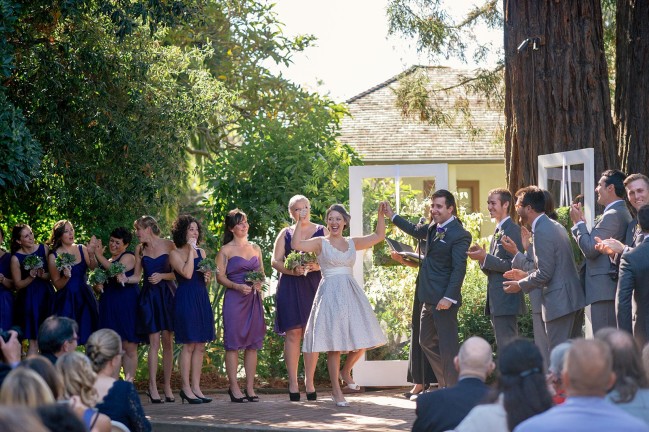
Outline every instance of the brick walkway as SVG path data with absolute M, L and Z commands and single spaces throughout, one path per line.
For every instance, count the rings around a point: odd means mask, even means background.
M 182 404 L 176 393 L 176 402 L 156 405 L 150 404 L 147 398 L 143 396 L 142 401 L 146 414 L 151 420 L 154 432 L 243 431 L 380 431 L 410 431 L 415 418 L 415 403 L 405 399 L 400 395 L 405 389 L 391 389 L 389 390 L 370 391 L 345 396 L 352 406 L 345 408 L 339 408 L 334 405 L 329 392 L 319 390 L 317 402 L 289 402 L 287 394 L 260 394 L 261 401 L 257 403 L 231 403 L 227 394 L 206 392 L 206 396 L 213 397 L 214 401 L 208 404 L 194 405 Z

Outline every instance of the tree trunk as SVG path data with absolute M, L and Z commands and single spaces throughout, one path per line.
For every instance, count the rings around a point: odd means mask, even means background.
M 595 153 L 595 172 L 599 175 L 603 170 L 618 167 L 603 39 L 602 13 L 599 0 L 504 0 L 505 91 L 506 95 L 505 108 L 506 123 L 505 138 L 505 152 L 508 186 L 512 191 L 537 182 L 537 155 L 594 147 Z M 526 38 L 539 37 L 535 51 L 533 40 L 519 52 L 517 48 Z
M 649 3 L 645 0 L 617 0 L 616 26 L 616 64 L 615 123 L 617 130 L 618 153 L 621 169 L 627 173 L 642 173 L 647 174 L 647 167 L 649 163 L 649 30 Z

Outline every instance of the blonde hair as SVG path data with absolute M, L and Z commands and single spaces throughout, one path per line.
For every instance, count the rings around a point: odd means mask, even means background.
M 307 203 L 307 207 L 310 207 L 310 202 L 308 198 L 302 195 L 297 194 L 299 195 L 295 195 L 289 200 L 288 207 L 289 214 L 291 213 L 291 209 L 295 204 L 299 202 L 304 201 Z
M 32 408 L 56 402 L 52 393 L 44 379 L 33 370 L 24 368 L 16 368 L 7 375 L 0 389 L 0 404 L 12 406 L 26 406 Z
M 105 328 L 92 333 L 88 339 L 86 345 L 86 353 L 91 363 L 92 367 L 95 372 L 101 371 L 115 356 L 119 355 L 122 349 L 121 338 L 114 330 Z
M 0 406 L 0 429 L 4 432 L 21 432 L 25 431 L 36 432 L 48 432 L 49 428 L 45 427 L 37 415 L 31 410 L 24 407 L 6 406 Z
M 151 228 L 152 232 L 156 235 L 160 235 L 161 231 L 157 221 L 153 216 L 144 215 L 139 218 L 135 220 L 133 224 L 134 228 Z
M 98 398 L 97 392 L 93 386 L 96 380 L 96 374 L 93 370 L 89 359 L 84 355 L 76 351 L 66 353 L 59 357 L 56 363 L 56 367 L 63 377 L 64 395 L 67 399 L 73 396 L 78 396 L 81 400 L 81 402 L 89 407 L 94 407 Z

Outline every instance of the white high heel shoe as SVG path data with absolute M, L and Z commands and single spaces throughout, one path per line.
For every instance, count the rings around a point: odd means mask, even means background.
M 346 400 L 340 401 L 336 401 L 334 397 L 332 395 L 332 398 L 335 403 L 337 407 L 348 407 L 351 405 Z
M 348 389 L 353 390 L 355 391 L 360 390 L 361 386 L 355 383 L 347 383 L 342 377 L 342 373 L 339 373 L 340 378 L 342 382 Z

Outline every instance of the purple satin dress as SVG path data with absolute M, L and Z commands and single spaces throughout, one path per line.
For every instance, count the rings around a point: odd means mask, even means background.
M 53 306 L 55 295 L 55 291 L 50 281 L 36 277 L 29 285 L 18 291 L 14 311 L 14 323 L 20 326 L 23 330 L 26 339 L 36 340 L 39 328 L 43 321 L 53 313 Z M 23 263 L 27 255 L 17 252 L 15 255 L 20 264 L 21 278 L 24 279 L 29 276 L 29 270 L 24 270 Z M 33 254 L 40 257 L 44 264 L 44 270 L 47 271 L 47 258 L 45 254 L 45 246 L 40 243 L 37 249 Z
M 10 329 L 13 323 L 13 316 L 14 298 L 13 293 L 2 284 L 0 284 L 0 329 L 5 330 Z M 0 259 L 0 271 L 7 279 L 11 279 L 10 266 L 11 254 L 6 251 Z
M 313 271 L 304 276 L 297 276 L 285 274 L 280 274 L 276 298 L 276 310 L 275 331 L 280 334 L 284 334 L 287 331 L 300 328 L 305 328 L 308 320 L 321 277 L 321 271 Z M 285 259 L 293 250 L 291 247 L 291 241 L 294 230 L 289 228 L 285 233 Z M 318 226 L 311 238 L 324 236 L 324 226 Z
M 194 270 L 191 278 L 187 279 L 178 273 L 175 273 L 178 284 L 175 298 L 174 329 L 176 343 L 193 343 L 210 342 L 214 340 L 215 336 L 214 316 L 204 278 L 204 273 L 198 271 L 198 264 L 202 259 L 201 252 L 197 251 L 198 256 L 194 260 Z
M 261 349 L 266 331 L 265 327 L 263 306 L 260 295 L 254 291 L 247 295 L 233 289 L 226 289 L 223 302 L 223 309 L 224 345 L 226 350 Z M 248 272 L 258 270 L 260 264 L 257 255 L 248 260 L 235 255 L 228 260 L 226 274 L 230 281 L 241 284 L 245 283 L 245 277 Z
M 122 340 L 136 343 L 142 339 L 136 335 L 136 317 L 139 291 L 139 287 L 137 283 L 131 284 L 127 283 L 123 285 L 117 281 L 116 277 L 110 277 L 104 285 L 104 291 L 101 295 L 99 302 L 99 322 L 100 328 L 108 328 L 113 330 L 119 334 Z M 134 274 L 134 268 L 124 273 L 128 278 Z M 134 255 L 130 252 L 125 252 L 115 260 L 118 261 L 126 254 Z
M 71 269 L 71 277 L 63 288 L 56 292 L 54 309 L 57 315 L 67 317 L 75 320 L 79 326 L 78 345 L 84 345 L 91 334 L 98 329 L 99 314 L 97 301 L 92 290 L 87 283 L 87 265 L 83 254 L 82 245 L 78 246 L 81 258 L 80 262 L 73 265 Z M 57 256 L 56 251 L 53 255 Z

